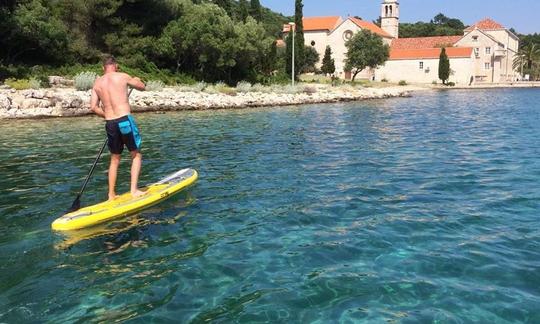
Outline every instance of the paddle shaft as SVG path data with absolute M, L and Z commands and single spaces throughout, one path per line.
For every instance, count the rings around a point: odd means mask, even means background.
M 77 197 L 79 200 L 82 195 L 94 171 L 96 166 L 99 161 L 104 150 L 108 143 L 108 138 L 107 138 L 104 143 L 99 152 L 91 168 L 89 173 L 86 178 L 80 191 Z

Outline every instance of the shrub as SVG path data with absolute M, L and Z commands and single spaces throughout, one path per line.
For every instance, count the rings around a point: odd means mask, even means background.
M 432 85 L 437 85 L 437 81 L 433 80 L 435 81 L 432 81 Z
M 334 86 L 338 86 L 342 84 L 343 84 L 343 82 L 340 78 L 333 76 L 331 78 L 331 85 Z
M 286 85 L 281 88 L 282 93 L 289 94 L 295 94 L 299 93 L 299 90 L 297 86 L 290 85 Z
M 251 91 L 252 90 L 252 86 L 251 83 L 245 81 L 241 81 L 240 83 L 239 81 L 236 87 L 236 90 L 241 93 L 246 93 Z
M 92 89 L 94 83 L 97 77 L 97 75 L 95 72 L 91 72 L 87 71 L 88 72 L 82 72 L 76 75 L 74 79 L 74 84 L 76 89 L 80 91 L 85 91 L 91 89 Z
M 31 88 L 30 83 L 31 82 L 27 79 L 20 79 L 8 78 L 10 79 L 6 79 L 4 83 L 10 87 L 16 90 L 22 90 L 29 89 Z
M 151 80 L 146 83 L 146 90 L 149 91 L 154 91 L 158 92 L 163 90 L 164 86 L 165 86 L 163 82 L 158 80 Z
M 236 91 L 235 89 L 230 87 L 226 84 L 223 82 L 219 82 L 214 85 L 214 86 L 217 92 L 229 95 L 236 95 Z
M 447 85 L 452 87 L 455 86 L 455 82 L 448 82 Z
M 384 77 L 381 81 L 381 82 L 386 83 L 389 81 L 385 78 Z
M 234 96 L 238 95 L 237 94 L 237 92 L 235 88 L 227 87 L 223 87 L 225 88 L 220 88 L 218 91 L 223 94 Z
M 206 87 L 205 87 L 203 91 L 206 93 L 211 94 L 217 94 L 219 92 L 216 87 L 215 85 L 210 85 Z
M 317 93 L 317 88 L 314 86 L 304 86 L 303 91 L 305 93 L 311 95 Z
M 261 82 L 265 84 L 286 84 L 290 82 L 291 82 L 291 78 L 288 74 L 283 71 L 280 71 L 275 74 L 269 77 L 259 78 L 258 82 Z
M 408 83 L 404 80 L 400 80 L 398 84 L 398 85 L 402 86 L 406 86 L 407 84 Z
M 195 84 L 190 88 L 195 92 L 201 92 L 205 90 L 208 86 L 205 82 L 199 82 Z
M 33 77 L 29 79 L 29 87 L 36 90 L 41 88 L 41 81 Z
M 251 91 L 255 92 L 266 93 L 270 92 L 270 88 L 263 85 L 259 83 L 252 85 Z

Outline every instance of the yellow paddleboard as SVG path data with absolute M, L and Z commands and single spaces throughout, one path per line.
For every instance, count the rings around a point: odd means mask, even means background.
M 77 211 L 63 215 L 52 223 L 52 229 L 59 231 L 75 230 L 88 227 L 108 221 L 112 219 L 129 215 L 154 205 L 166 199 L 197 181 L 198 175 L 197 171 L 190 169 L 184 169 L 166 177 L 158 182 L 151 185 L 143 189 L 146 193 L 142 196 L 134 198 L 128 193 L 122 195 L 113 200 L 82 208 Z

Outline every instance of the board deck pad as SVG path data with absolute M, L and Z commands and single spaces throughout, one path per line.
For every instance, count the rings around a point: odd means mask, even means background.
M 126 193 L 119 196 L 113 200 L 82 208 L 77 211 L 66 214 L 55 220 L 51 225 L 53 230 L 62 231 L 79 229 L 99 224 L 119 217 L 123 217 L 145 209 L 158 203 L 181 191 L 183 189 L 194 183 L 198 177 L 197 171 L 193 169 L 183 169 L 167 176 L 161 180 L 140 190 L 147 192 L 138 198 L 133 198 L 130 193 Z

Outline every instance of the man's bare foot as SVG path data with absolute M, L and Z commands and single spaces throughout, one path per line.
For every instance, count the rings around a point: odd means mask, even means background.
M 109 194 L 108 197 L 109 197 L 108 201 L 112 201 L 112 200 L 116 199 L 117 195 L 115 193 L 113 194 Z
M 131 192 L 132 197 L 135 198 L 139 197 L 147 193 L 139 190 L 134 191 L 136 192 Z

